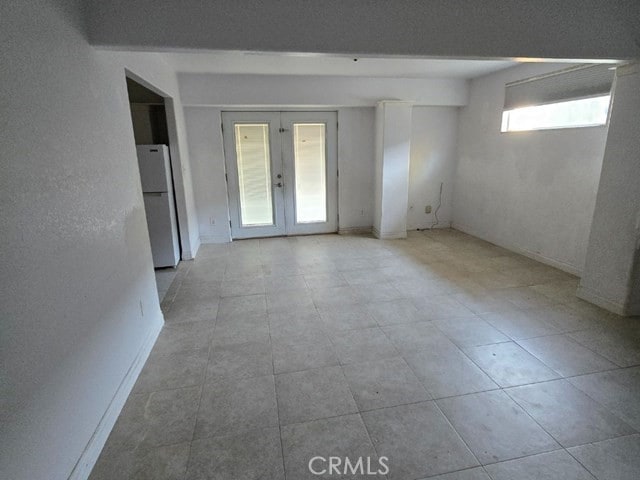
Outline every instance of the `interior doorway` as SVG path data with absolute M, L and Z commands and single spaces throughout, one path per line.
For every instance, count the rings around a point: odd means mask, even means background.
M 337 164 L 337 112 L 222 112 L 232 239 L 291 235 L 330 233 L 336 232 L 338 227 L 337 194 L 338 173 Z
M 162 301 L 177 273 L 177 267 L 181 257 L 181 250 L 172 163 L 169 151 L 170 143 L 166 110 L 164 97 L 128 77 L 126 79 L 139 169 L 146 217 L 159 297 Z

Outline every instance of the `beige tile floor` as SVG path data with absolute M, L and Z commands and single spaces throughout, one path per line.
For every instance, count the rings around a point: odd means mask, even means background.
M 177 274 L 179 266 L 175 268 L 165 268 L 155 269 L 155 275 L 158 294 L 160 301 L 162 302 Z
M 574 297 L 577 278 L 454 230 L 412 233 L 407 240 L 381 241 L 366 237 L 333 235 L 239 241 L 225 245 L 203 245 L 196 261 L 183 263 L 163 302 L 166 324 L 92 474 L 92 479 L 134 479 L 299 480 L 316 477 L 306 467 L 311 456 L 389 457 L 389 480 L 442 479 L 638 479 L 640 470 L 640 319 L 619 318 Z

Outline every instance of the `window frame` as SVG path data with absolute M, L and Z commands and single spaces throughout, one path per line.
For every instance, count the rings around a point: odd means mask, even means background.
M 501 118 L 500 133 L 516 133 L 551 130 L 560 130 L 578 128 L 600 127 L 607 126 L 609 121 L 612 93 L 594 96 L 582 98 L 569 98 L 559 101 L 525 106 L 507 110 L 503 109 Z M 582 123 L 568 124 L 553 126 L 541 126 L 519 129 L 509 129 L 509 118 L 511 113 L 521 109 L 542 108 L 552 105 L 558 105 L 571 103 L 580 101 L 596 99 L 602 99 L 607 97 L 607 109 L 604 121 L 595 123 Z

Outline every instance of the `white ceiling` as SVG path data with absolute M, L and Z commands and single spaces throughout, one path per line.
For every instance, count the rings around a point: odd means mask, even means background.
M 163 53 L 167 60 L 178 72 L 191 73 L 240 74 L 292 75 L 319 75 L 420 78 L 457 78 L 464 79 L 476 77 L 516 65 L 517 61 L 493 60 L 463 60 L 404 58 L 400 57 L 390 58 L 359 57 L 355 62 L 354 57 L 318 54 L 287 54 L 244 52 L 183 53 Z

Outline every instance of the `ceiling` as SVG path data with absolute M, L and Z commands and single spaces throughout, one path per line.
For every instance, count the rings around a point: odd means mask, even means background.
M 168 53 L 162 54 L 177 72 L 186 73 L 293 75 L 318 75 L 419 78 L 451 78 L 466 79 L 476 77 L 516 65 L 517 61 L 497 60 L 471 60 L 392 57 L 381 58 L 367 57 L 359 57 L 354 62 L 354 57 L 318 54 L 286 54 L 227 51 L 223 52 L 193 53 Z

